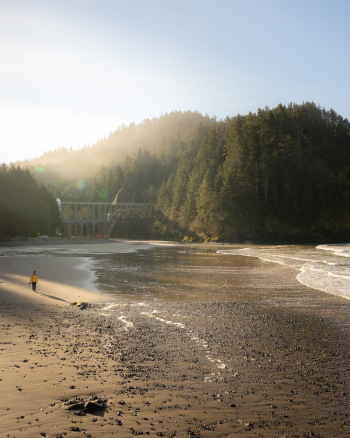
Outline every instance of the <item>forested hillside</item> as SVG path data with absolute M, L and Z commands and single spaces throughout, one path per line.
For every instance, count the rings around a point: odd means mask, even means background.
M 256 112 L 237 116 L 220 121 L 194 113 L 173 113 L 137 126 L 122 127 L 99 144 L 78 152 L 61 151 L 68 159 L 56 165 L 45 164 L 44 158 L 34 171 L 36 178 L 45 182 L 52 193 L 63 200 L 83 200 L 112 202 L 116 192 L 123 187 L 117 202 L 153 202 L 156 206 L 154 236 L 164 238 L 239 241 L 246 240 L 280 242 L 320 240 L 350 240 L 350 123 L 332 110 L 326 110 L 312 103 L 260 109 Z M 63 168 L 70 175 L 66 179 L 62 172 Z M 56 153 L 47 154 L 47 159 L 51 158 Z
M 112 200 L 116 189 L 126 184 L 119 200 L 126 202 L 157 202 L 156 227 L 159 235 L 174 238 L 241 241 L 246 239 L 265 241 L 307 241 L 311 239 L 349 239 L 350 233 L 350 123 L 332 110 L 327 111 L 310 102 L 300 105 L 279 106 L 273 109 L 260 109 L 256 112 L 238 116 L 206 125 L 199 124 L 186 141 L 176 140 L 153 153 L 141 151 L 118 167 L 105 167 L 86 192 L 86 197 L 91 200 L 98 200 L 103 188 L 108 188 L 108 201 Z
M 28 170 L 24 170 L 17 166 L 7 166 L 3 164 L 0 168 L 0 240 L 18 236 L 25 237 L 34 237 L 40 235 L 53 235 L 56 227 L 60 225 L 59 211 L 57 203 L 54 197 L 43 185 L 39 183 Z
M 133 124 L 121 127 L 93 145 L 84 147 L 77 151 L 63 148 L 47 152 L 37 159 L 18 163 L 22 167 L 30 169 L 36 176 L 36 178 L 42 182 L 62 198 L 77 199 L 83 197 L 80 189 L 75 187 L 78 181 L 85 187 L 90 183 L 98 171 L 104 166 L 114 167 L 123 163 L 127 156 L 133 157 L 139 150 L 146 150 L 152 153 L 157 152 L 170 144 L 176 145 L 183 141 L 199 124 L 210 125 L 214 120 L 197 112 L 181 112 L 177 111 L 151 120 L 145 120 L 139 125 Z

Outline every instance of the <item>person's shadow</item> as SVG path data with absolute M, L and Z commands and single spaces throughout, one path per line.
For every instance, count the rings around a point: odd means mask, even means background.
M 41 295 L 51 299 L 64 302 L 69 303 L 69 302 L 64 299 L 54 296 L 42 293 L 38 291 L 35 291 L 35 292 L 40 294 Z

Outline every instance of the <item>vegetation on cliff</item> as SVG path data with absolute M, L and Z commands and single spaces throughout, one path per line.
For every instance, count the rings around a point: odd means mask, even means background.
M 43 184 L 39 183 L 34 177 L 29 170 L 20 168 L 19 166 L 7 166 L 3 163 L 0 167 L 0 239 L 19 237 L 34 237 L 39 235 L 53 235 L 56 227 L 60 225 L 59 212 L 57 203 L 54 197 Z
M 117 202 L 150 202 L 155 204 L 155 236 L 164 238 L 237 241 L 248 240 L 271 241 L 293 241 L 350 239 L 350 123 L 332 110 L 326 110 L 312 103 L 305 103 L 261 109 L 256 112 L 219 120 L 191 112 L 176 112 L 136 125 L 121 128 L 101 142 L 77 152 L 62 151 L 63 161 L 58 161 L 58 152 L 50 163 L 50 153 L 37 163 L 26 163 L 40 181 L 46 185 L 54 196 L 66 201 L 75 200 L 112 202 L 116 192 L 124 186 Z M 19 218 L 23 208 L 9 207 L 7 201 L 5 209 L 2 205 L 2 224 L 7 223 L 13 213 Z M 36 217 L 40 214 L 46 224 L 54 223 L 46 204 L 34 207 Z M 30 183 L 32 188 L 44 202 L 48 195 L 42 185 Z M 2 178 L 20 170 L 2 169 Z M 7 188 L 10 194 L 15 188 L 8 183 Z M 27 180 L 30 174 L 25 170 Z
M 176 238 L 241 241 L 246 239 L 269 241 L 292 241 L 316 239 L 350 238 L 350 123 L 332 110 L 328 111 L 310 102 L 300 105 L 278 106 L 273 109 L 260 109 L 256 112 L 234 117 L 204 125 L 200 123 L 185 140 L 174 140 L 153 153 L 142 150 L 117 167 L 104 168 L 86 192 L 87 198 L 96 200 L 102 187 L 107 187 L 113 197 L 114 189 L 125 184 L 125 189 L 120 199 L 126 201 L 136 197 L 138 202 L 156 202 L 156 229 L 160 235 Z

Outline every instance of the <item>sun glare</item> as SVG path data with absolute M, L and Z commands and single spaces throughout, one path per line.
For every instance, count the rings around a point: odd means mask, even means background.
M 35 171 L 40 173 L 43 172 L 44 172 L 44 168 L 40 165 L 35 165 Z
M 76 188 L 79 190 L 82 190 L 86 188 L 86 181 L 83 179 L 79 179 L 81 180 L 78 180 L 76 184 Z

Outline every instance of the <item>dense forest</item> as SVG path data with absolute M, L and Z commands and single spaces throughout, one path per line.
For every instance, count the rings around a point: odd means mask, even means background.
M 42 182 L 51 190 L 58 194 L 60 198 L 76 200 L 84 197 L 79 188 L 75 190 L 78 181 L 85 187 L 90 184 L 94 176 L 104 166 L 114 167 L 122 163 L 128 156 L 133 157 L 140 150 L 146 150 L 152 153 L 157 152 L 167 144 L 175 144 L 185 140 L 192 131 L 201 123 L 205 125 L 211 125 L 214 120 L 197 112 L 178 112 L 167 114 L 159 118 L 147 119 L 138 125 L 133 123 L 128 126 L 122 126 L 103 139 L 98 140 L 96 144 L 89 146 L 85 146 L 79 150 L 75 151 L 71 149 L 62 148 L 45 153 L 39 159 L 18 163 L 23 167 L 28 168 L 35 174 L 36 178 Z
M 40 184 L 28 170 L 22 169 L 18 166 L 7 166 L 3 163 L 0 167 L 0 240 L 21 236 L 22 237 L 34 237 L 39 235 L 53 235 L 55 228 L 60 225 L 59 212 L 57 203 L 53 195 L 48 191 L 44 185 Z
M 114 189 L 125 184 L 124 201 L 132 200 L 132 194 L 136 193 L 138 202 L 156 202 L 156 227 L 158 235 L 181 239 L 221 240 L 297 241 L 343 239 L 350 238 L 350 128 L 348 120 L 344 119 L 332 110 L 327 111 L 310 102 L 300 105 L 278 106 L 273 109 L 265 108 L 244 116 L 240 115 L 204 125 L 199 124 L 186 141 L 181 140 L 166 144 L 155 153 L 140 150 L 133 158 L 127 158 L 122 165 L 103 169 L 86 192 L 87 199 L 97 200 L 102 187 L 107 187 L 113 197 Z
M 36 163 L 26 163 L 39 181 L 43 181 L 54 196 L 66 200 L 112 201 L 117 190 L 124 187 L 117 202 L 151 202 L 155 204 L 154 237 L 188 240 L 223 241 L 302 242 L 311 241 L 350 240 L 350 123 L 332 110 L 328 111 L 312 103 L 261 109 L 254 113 L 218 120 L 190 112 L 168 114 L 158 119 L 148 120 L 139 125 L 122 127 L 102 142 L 77 152 L 63 150 L 64 161 L 50 161 L 50 154 L 59 155 L 59 151 L 48 154 Z

